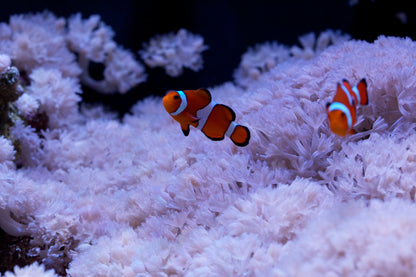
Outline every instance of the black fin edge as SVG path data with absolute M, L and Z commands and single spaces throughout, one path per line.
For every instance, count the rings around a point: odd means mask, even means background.
M 205 136 L 211 140 L 216 141 L 220 141 L 224 139 L 224 136 L 220 138 L 214 138 L 209 136 L 204 133 Z

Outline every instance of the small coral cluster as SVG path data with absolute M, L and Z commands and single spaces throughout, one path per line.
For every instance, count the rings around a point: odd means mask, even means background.
M 349 35 L 343 34 L 339 31 L 328 30 L 319 34 L 318 38 L 314 33 L 309 33 L 299 37 L 299 41 L 302 47 L 296 46 L 289 47 L 275 41 L 258 44 L 251 48 L 243 55 L 239 66 L 234 75 L 236 81 L 240 86 L 244 86 L 251 80 L 256 80 L 261 74 L 270 70 L 278 64 L 288 60 L 302 59 L 303 60 L 312 58 L 331 45 L 342 43 L 350 39 Z
M 201 54 L 204 51 L 208 48 L 204 43 L 203 37 L 191 33 L 184 29 L 180 29 L 176 34 L 172 33 L 161 35 L 157 35 L 144 45 L 144 49 L 140 51 L 141 56 L 148 67 L 164 67 L 167 74 L 173 77 L 176 77 L 182 74 L 184 68 L 188 68 L 194 71 L 199 71 L 203 66 L 203 60 Z
M 12 234 L 31 236 L 31 252 L 41 263 L 7 272 L 5 276 L 26 276 L 32 272 L 45 276 L 55 276 L 50 269 L 76 276 L 367 276 L 413 276 L 416 272 L 414 258 L 416 246 L 415 162 L 416 42 L 408 39 L 381 36 L 372 43 L 347 39 L 339 33 L 329 31 L 315 39 L 312 35 L 304 36 L 303 51 L 272 43 L 248 51 L 236 72 L 235 81 L 209 88 L 215 100 L 233 107 L 239 122 L 250 128 L 252 136 L 249 146 L 238 148 L 229 140 L 218 142 L 209 140 L 199 131 L 184 137 L 179 127 L 164 110 L 160 98 L 150 97 L 140 102 L 120 121 L 100 107 L 86 107 L 79 103 L 79 75 L 70 73 L 81 69 L 66 51 L 46 59 L 48 55 L 26 43 L 28 53 L 6 52 L 17 69 L 30 75 L 25 93 L 15 102 L 24 115 L 42 111 L 50 118 L 46 127 L 38 130 L 19 120 L 9 129 L 20 146 L 19 167 L 14 160 L 15 151 L 10 138 L 0 138 L 0 226 Z M 356 134 L 343 139 L 333 134 L 328 127 L 325 103 L 332 99 L 337 82 L 345 78 L 354 83 L 363 77 L 367 79 L 370 104 L 360 108 Z M 60 19 L 36 15 L 32 18 L 47 23 L 56 33 L 41 31 L 34 39 L 60 42 L 63 38 Z M 29 35 L 16 32 L 7 43 L 17 43 L 11 48 L 19 51 Z M 12 23 L 0 25 L 0 30 L 18 28 Z

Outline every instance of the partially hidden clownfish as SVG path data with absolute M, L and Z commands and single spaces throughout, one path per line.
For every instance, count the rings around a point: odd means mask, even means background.
M 223 140 L 225 135 L 229 137 L 236 146 L 245 146 L 249 143 L 250 137 L 250 132 L 248 128 L 234 122 L 235 118 L 235 113 L 231 108 L 225 105 L 219 104 L 212 100 L 210 92 L 206 89 L 199 89 L 195 90 L 188 90 L 170 91 L 163 97 L 163 104 L 166 110 L 174 119 L 180 123 L 184 135 L 188 137 L 190 125 L 201 130 L 206 136 L 212 140 Z
M 345 79 L 342 80 L 342 82 L 337 84 L 337 90 L 332 102 L 326 105 L 328 116 L 330 129 L 336 134 L 341 136 L 345 136 L 348 134 L 355 134 L 356 132 L 353 128 L 356 122 L 356 109 L 358 105 L 368 105 L 367 83 L 364 77 L 356 86 L 352 87 L 349 82 Z

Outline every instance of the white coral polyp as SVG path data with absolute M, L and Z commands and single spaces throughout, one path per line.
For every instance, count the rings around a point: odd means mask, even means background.
M 13 161 L 15 153 L 15 151 L 11 141 L 7 139 L 3 136 L 0 136 L 0 164 L 8 162 Z
M 4 276 L 5 277 L 35 277 L 33 276 L 40 277 L 58 277 L 58 275 L 52 270 L 45 270 L 45 266 L 42 264 L 38 264 L 36 261 L 35 263 L 22 267 L 15 266 L 13 272 L 6 272 Z
M 1 74 L 6 70 L 8 69 L 11 64 L 11 60 L 9 56 L 4 54 L 0 54 L 0 74 Z
M 46 112 L 49 117 L 49 127 L 54 128 L 68 126 L 73 123 L 78 119 L 78 103 L 81 99 L 79 95 L 78 95 L 81 91 L 78 79 L 67 77 L 63 77 L 60 71 L 52 69 L 46 69 L 40 68 L 33 71 L 30 77 L 32 81 L 28 89 L 31 97 L 39 102 L 39 106 L 40 110 Z
M 16 102 L 16 104 L 21 113 L 27 118 L 28 117 L 35 114 L 39 108 L 39 103 L 34 97 L 27 93 L 24 93 L 23 95 L 19 97 L 19 98 Z

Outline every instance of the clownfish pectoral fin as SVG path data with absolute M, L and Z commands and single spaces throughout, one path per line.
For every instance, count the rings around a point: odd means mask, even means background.
M 368 98 L 367 87 L 367 83 L 365 78 L 364 78 L 360 80 L 360 81 L 356 86 L 357 90 L 358 90 L 360 97 L 360 105 L 366 105 L 369 103 Z
M 185 125 L 181 124 L 181 128 L 184 135 L 187 136 L 189 135 L 190 130 L 189 125 Z
M 187 111 L 186 115 L 191 121 L 192 122 L 197 122 L 199 119 L 195 116 L 188 112 Z

